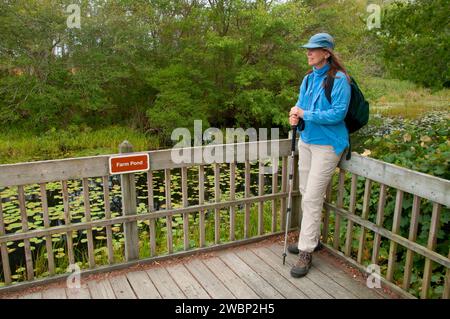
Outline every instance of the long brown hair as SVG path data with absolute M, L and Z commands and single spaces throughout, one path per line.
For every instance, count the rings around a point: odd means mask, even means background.
M 336 78 L 336 74 L 339 70 L 340 71 L 344 73 L 349 83 L 351 82 L 351 79 L 346 69 L 341 60 L 335 52 L 331 50 L 326 48 L 321 48 L 331 54 L 330 55 L 326 61 L 330 64 L 330 68 L 327 72 L 327 77 L 331 77 Z M 312 68 L 305 74 L 307 75 L 313 72 Z M 325 82 L 321 85 L 325 87 L 328 83 L 328 81 L 323 81 Z

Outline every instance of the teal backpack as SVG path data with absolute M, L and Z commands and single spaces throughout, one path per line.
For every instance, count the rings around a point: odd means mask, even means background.
M 344 120 L 347 129 L 349 133 L 349 148 L 346 156 L 346 160 L 349 160 L 351 157 L 351 151 L 352 151 L 350 139 L 350 134 L 357 131 L 368 123 L 369 115 L 369 103 L 368 103 L 353 77 L 350 76 L 351 82 L 350 84 L 351 88 L 351 96 L 348 111 Z M 334 83 L 335 77 L 326 77 L 325 96 L 331 105 L 331 94 Z M 306 83 L 306 90 L 308 87 L 309 74 Z

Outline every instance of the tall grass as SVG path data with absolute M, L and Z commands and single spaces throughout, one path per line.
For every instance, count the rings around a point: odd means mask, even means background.
M 159 148 L 160 143 L 158 138 L 154 136 L 147 136 L 130 128 L 117 126 L 113 126 L 95 130 L 88 128 L 70 127 L 65 130 L 52 130 L 45 132 L 38 136 L 16 129 L 0 133 L 0 164 L 64 158 L 96 155 L 118 153 L 118 146 L 122 141 L 127 140 L 133 145 L 135 151 L 141 151 L 155 149 Z
M 371 104 L 371 112 L 381 114 L 388 117 L 399 117 L 415 119 L 431 111 L 449 111 L 450 107 L 450 89 L 445 89 L 434 92 L 429 89 L 419 86 L 411 82 L 394 79 L 385 79 L 372 77 L 362 78 L 357 80 L 365 96 Z

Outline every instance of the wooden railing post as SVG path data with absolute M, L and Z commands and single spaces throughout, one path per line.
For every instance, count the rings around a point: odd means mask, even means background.
M 447 268 L 445 277 L 444 282 L 444 290 L 442 295 L 442 299 L 449 299 L 450 297 L 450 268 Z M 448 258 L 450 259 L 450 252 L 449 250 Z
M 136 193 L 135 176 L 133 172 L 128 174 L 122 174 L 121 177 L 122 201 L 122 211 L 124 216 L 133 215 L 137 214 Z M 137 221 L 124 223 L 125 254 L 126 261 L 138 259 L 139 255 Z M 129 153 L 133 151 L 133 146 L 126 140 L 119 145 L 119 153 Z
M 4 243 L 0 244 L 0 250 L 3 269 L 4 280 L 7 285 L 11 284 L 12 283 L 11 276 L 11 268 L 10 266 L 8 252 L 7 247 L 7 243 Z M 3 214 L 2 207 L 2 198 L 0 195 L 0 237 L 5 235 L 5 227 Z
M 322 237 L 322 242 L 326 244 L 328 243 L 329 227 L 330 208 L 326 205 L 325 206 L 325 211 L 323 220 Z M 332 178 L 327 186 L 325 202 L 331 204 L 332 198 L 331 200 L 332 193 L 331 195 L 332 189 Z
M 343 208 L 344 195 L 345 189 L 345 171 L 341 168 L 339 168 L 339 174 L 338 189 L 336 205 L 339 208 Z M 335 212 L 334 229 L 333 247 L 334 249 L 339 250 L 340 244 L 340 228 L 341 216 Z

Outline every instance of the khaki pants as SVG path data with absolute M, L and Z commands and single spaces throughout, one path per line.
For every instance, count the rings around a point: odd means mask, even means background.
M 317 145 L 304 143 L 300 138 L 298 143 L 299 157 L 299 186 L 302 197 L 301 205 L 303 214 L 298 245 L 299 250 L 307 252 L 312 252 L 317 245 L 320 237 L 320 231 L 323 203 L 326 190 L 333 174 L 340 160 L 342 153 L 338 157 L 335 153 L 331 145 Z

